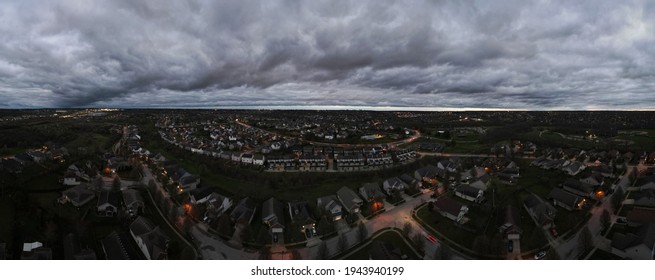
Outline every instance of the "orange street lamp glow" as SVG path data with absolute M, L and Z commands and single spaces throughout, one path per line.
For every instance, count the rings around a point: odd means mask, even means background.
M 604 197 L 604 192 L 603 191 L 599 191 L 596 193 L 597 197 L 601 198 Z

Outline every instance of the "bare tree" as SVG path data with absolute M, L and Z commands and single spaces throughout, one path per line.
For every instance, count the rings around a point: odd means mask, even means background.
M 611 200 L 612 205 L 615 211 L 618 211 L 621 205 L 624 198 L 624 193 L 621 187 L 617 187 L 616 192 L 612 195 Z
M 104 185 L 104 181 L 102 177 L 103 176 L 97 175 L 94 180 L 93 183 L 94 188 L 99 189 L 101 189 Z
M 411 235 L 412 231 L 412 227 L 411 223 L 407 222 L 406 222 L 403 226 L 402 230 L 404 235 L 408 237 Z
M 348 246 L 348 241 L 345 235 L 343 234 L 342 233 L 339 237 L 337 244 L 337 249 L 339 252 L 343 252 Z
M 322 241 L 317 250 L 316 257 L 317 260 L 327 260 L 329 257 L 329 250 L 325 241 Z
M 578 236 L 578 248 L 580 253 L 584 253 L 588 251 L 593 247 L 594 243 L 592 235 L 588 227 L 585 226 L 581 231 Z
M 437 248 L 433 253 L 432 258 L 435 260 L 448 260 L 452 258 L 452 254 L 451 250 L 449 246 L 442 242 L 440 242 L 438 247 Z
M 561 259 L 561 258 L 558 252 L 552 246 L 547 252 L 546 258 L 550 260 L 557 260 Z
M 365 240 L 368 235 L 368 231 L 366 227 L 363 222 L 360 222 L 358 226 L 357 232 L 358 234 L 359 240 L 361 243 L 364 239 Z
M 119 177 L 117 176 L 115 176 L 112 183 L 112 189 L 115 191 L 120 191 L 121 187 L 121 181 Z
M 608 230 L 611 223 L 611 219 L 610 214 L 605 208 L 599 218 L 602 226 L 603 230 Z
M 421 252 L 425 249 L 425 240 L 423 235 L 418 233 L 414 235 L 413 234 L 412 240 L 415 245 L 417 250 Z

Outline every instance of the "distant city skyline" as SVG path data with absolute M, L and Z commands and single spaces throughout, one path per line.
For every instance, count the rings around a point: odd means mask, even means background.
M 0 7 L 0 108 L 59 108 L 82 107 L 136 108 L 270 108 L 380 110 L 402 109 L 451 111 L 474 110 L 655 110 L 655 16 L 655 1 L 526 1 L 514 0 L 492 1 L 281 1 L 75 1 L 47 2 L 28 0 L 9 0 Z

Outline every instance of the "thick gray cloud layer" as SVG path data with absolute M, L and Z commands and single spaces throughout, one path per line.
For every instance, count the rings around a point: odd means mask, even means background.
M 134 1 L 130 0 L 94 1 L 20 1 L 4 1 L 0 9 L 0 108 L 89 106 L 128 107 L 180 107 L 294 105 L 417 106 L 448 108 L 578 109 L 655 109 L 655 2 L 602 0 L 586 1 L 527 1 L 523 0 L 479 1 L 380 1 L 318 1 L 212 1 Z

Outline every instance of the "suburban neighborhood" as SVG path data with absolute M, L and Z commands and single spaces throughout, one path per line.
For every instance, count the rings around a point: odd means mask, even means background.
M 160 112 L 84 110 L 66 115 L 67 129 L 79 129 L 96 123 L 103 124 L 73 137 L 55 138 L 36 143 L 32 149 L 3 149 L 2 166 L 3 224 L 12 225 L 1 233 L 2 256 L 6 259 L 335 259 L 523 259 L 651 259 L 655 233 L 655 136 L 649 127 L 637 136 L 623 132 L 614 137 L 630 136 L 632 144 L 618 143 L 616 138 L 553 138 L 550 129 L 537 125 L 520 133 L 500 134 L 493 131 L 507 128 L 478 125 L 490 119 L 503 124 L 503 115 L 495 112 L 472 114 L 468 117 L 445 115 L 441 122 L 464 126 L 447 129 L 412 125 L 416 120 L 427 120 L 425 113 L 395 114 L 395 121 L 385 123 L 394 113 L 351 112 L 342 124 L 329 116 L 309 111 L 304 121 L 288 121 L 283 114 L 270 115 L 265 111 L 188 111 Z M 62 112 L 50 115 L 38 112 L 46 122 L 58 122 Z M 517 118 L 529 113 L 515 113 Z

